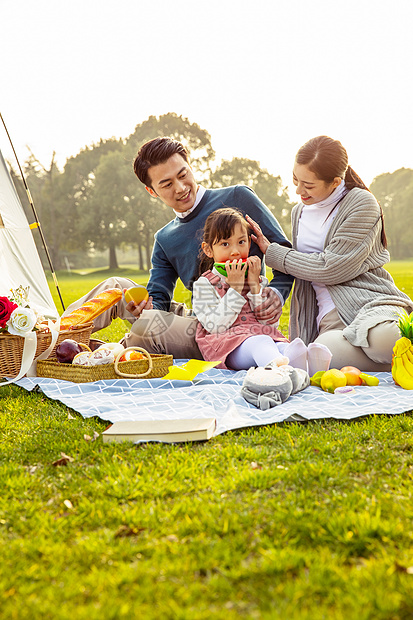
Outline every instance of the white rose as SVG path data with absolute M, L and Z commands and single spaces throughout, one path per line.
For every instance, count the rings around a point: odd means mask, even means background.
M 37 318 L 35 314 L 32 309 L 28 308 L 24 308 L 20 306 L 13 311 L 7 324 L 8 328 L 8 332 L 13 335 L 21 336 L 25 336 L 27 333 L 31 332 L 36 324 Z

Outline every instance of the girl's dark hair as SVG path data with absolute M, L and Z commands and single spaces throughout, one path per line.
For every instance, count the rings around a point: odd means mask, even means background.
M 251 230 L 248 223 L 241 212 L 236 209 L 228 207 L 217 209 L 217 210 L 210 214 L 206 220 L 204 227 L 202 241 L 212 248 L 213 244 L 222 239 L 227 239 L 233 234 L 236 224 L 239 224 L 246 229 L 249 240 L 251 236 Z M 201 248 L 199 255 L 199 276 L 206 271 L 211 269 L 214 263 L 214 259 L 207 256 Z
M 365 190 L 370 191 L 355 171 L 348 164 L 348 156 L 346 150 L 340 142 L 327 136 L 318 136 L 310 140 L 301 147 L 296 156 L 296 163 L 300 165 L 306 165 L 315 174 L 317 178 L 327 183 L 332 183 L 337 176 L 344 179 L 347 192 L 357 187 Z M 384 228 L 383 212 L 380 205 L 381 219 L 382 223 L 381 240 L 384 247 L 387 248 L 387 241 Z

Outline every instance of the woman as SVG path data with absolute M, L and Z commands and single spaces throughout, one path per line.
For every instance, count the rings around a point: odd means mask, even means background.
M 293 250 L 270 242 L 263 235 L 258 225 L 248 218 L 255 233 L 254 238 L 264 253 L 267 266 L 296 277 L 290 308 L 290 339 L 300 336 L 305 343 L 315 342 L 327 346 L 333 354 L 330 367 L 339 368 L 345 365 L 352 365 L 366 371 L 390 371 L 393 345 L 400 336 L 397 324 L 400 310 L 413 311 L 413 301 L 395 286 L 393 279 L 383 267 L 391 259 L 388 251 L 381 208 L 366 186 L 348 164 L 347 152 L 340 142 L 326 136 L 319 136 L 307 142 L 297 153 L 293 173 L 293 180 L 302 201 L 292 209 Z

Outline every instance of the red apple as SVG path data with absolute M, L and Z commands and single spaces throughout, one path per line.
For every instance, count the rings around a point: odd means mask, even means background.
M 58 362 L 71 364 L 74 357 L 83 350 L 79 343 L 71 339 L 65 339 L 57 346 L 56 351 L 56 355 Z

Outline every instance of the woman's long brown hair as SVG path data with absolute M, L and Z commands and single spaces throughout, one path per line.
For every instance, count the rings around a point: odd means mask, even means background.
M 332 183 L 337 176 L 343 179 L 348 192 L 355 187 L 370 191 L 355 171 L 348 164 L 348 156 L 346 150 L 340 142 L 327 136 L 318 136 L 310 140 L 301 147 L 296 156 L 296 163 L 302 165 L 307 165 L 310 170 L 315 174 L 317 178 L 327 183 Z M 382 226 L 381 233 L 381 241 L 384 247 L 387 248 L 387 240 L 384 227 L 384 217 L 381 205 L 379 205 Z

